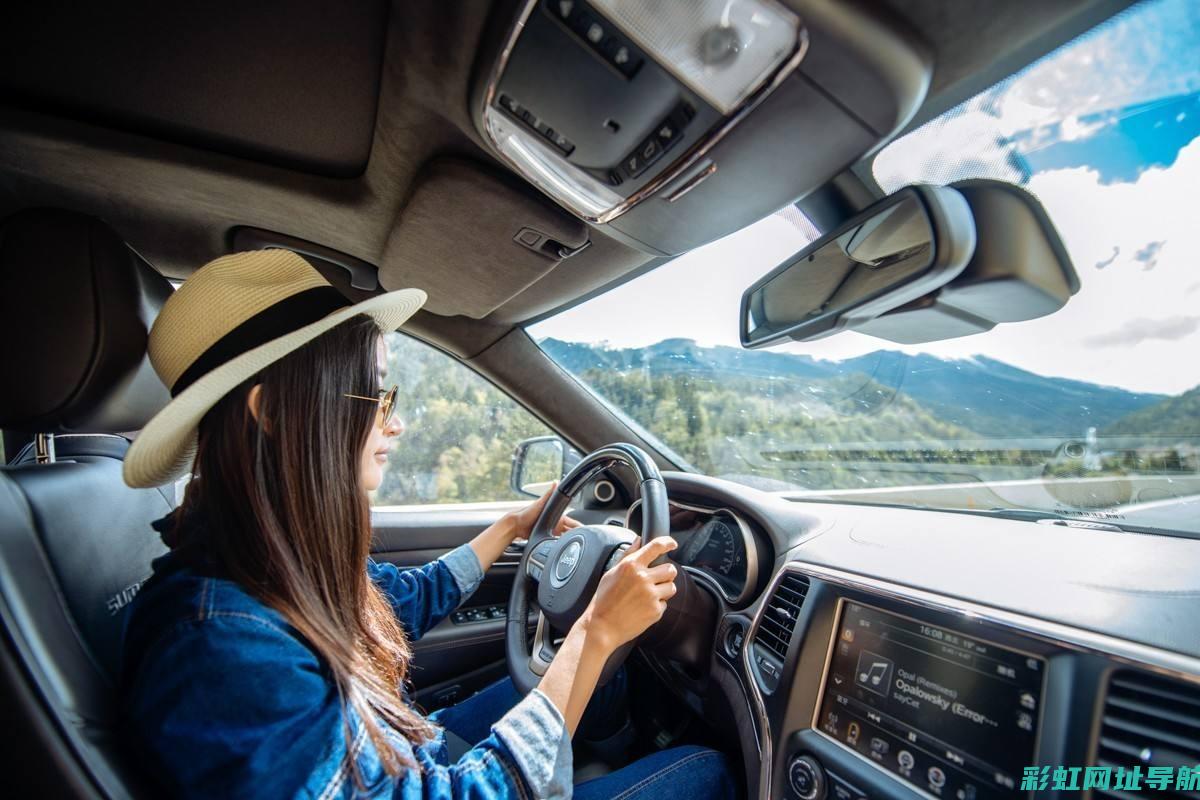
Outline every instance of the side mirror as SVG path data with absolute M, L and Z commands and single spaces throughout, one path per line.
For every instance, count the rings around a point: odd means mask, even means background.
M 558 436 L 542 436 L 523 440 L 517 446 L 514 452 L 510 477 L 510 488 L 519 495 L 538 497 L 546 491 L 554 481 L 559 480 L 580 461 L 582 455 Z
M 965 198 L 956 190 L 943 187 L 916 185 L 899 190 L 814 242 L 747 289 L 742 297 L 740 327 L 743 347 L 760 348 L 786 340 L 809 341 L 822 338 L 843 329 L 854 328 L 932 292 L 949 282 L 963 270 L 975 249 L 975 223 Z

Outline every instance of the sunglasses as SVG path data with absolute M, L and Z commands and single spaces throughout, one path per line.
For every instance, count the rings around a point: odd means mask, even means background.
M 379 413 L 376 422 L 380 428 L 386 427 L 394 414 L 398 392 L 398 385 L 394 385 L 386 391 L 381 390 L 378 397 L 369 397 L 345 393 L 344 397 L 375 402 L 379 404 Z

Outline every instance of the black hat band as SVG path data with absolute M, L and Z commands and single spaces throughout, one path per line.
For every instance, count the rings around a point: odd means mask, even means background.
M 341 292 L 331 286 L 321 286 L 299 292 L 275 303 L 239 324 L 207 348 L 180 376 L 171 387 L 171 397 L 177 396 L 205 374 L 255 348 L 320 320 L 334 312 L 352 305 Z

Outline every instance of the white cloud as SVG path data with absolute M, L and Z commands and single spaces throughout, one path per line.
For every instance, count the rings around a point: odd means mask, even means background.
M 1134 346 L 1148 340 L 1157 339 L 1172 341 L 1185 338 L 1200 330 L 1200 316 L 1175 316 L 1163 319 L 1154 319 L 1140 318 L 1128 320 L 1113 331 L 1085 338 L 1083 344 L 1093 347 L 1107 347 Z
M 1035 174 L 1028 188 L 1044 203 L 1080 274 L 1081 290 L 1061 311 L 1037 320 L 999 326 L 988 333 L 929 345 L 923 350 L 946 357 L 984 354 L 1042 374 L 1063 376 L 1137 390 L 1178 393 L 1200 383 L 1200 335 L 1196 331 L 1177 339 L 1144 339 L 1135 347 L 1099 350 L 1085 346 L 1087 340 L 1110 335 L 1135 319 L 1161 320 L 1195 315 L 1195 299 L 1186 292 L 1200 274 L 1195 254 L 1200 252 L 1200 230 L 1196 223 L 1195 187 L 1200 184 L 1200 138 L 1186 147 L 1171 168 L 1149 168 L 1133 183 L 1102 184 L 1096 171 L 1082 167 Z M 1157 262 L 1150 272 L 1145 261 L 1147 243 L 1161 243 L 1151 255 Z M 1095 267 L 1111 259 L 1102 270 Z

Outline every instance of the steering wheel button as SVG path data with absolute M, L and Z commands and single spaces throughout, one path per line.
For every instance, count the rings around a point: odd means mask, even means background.
M 616 566 L 624 556 L 630 545 L 619 545 L 614 551 L 606 563 L 605 568 L 605 572 Z

